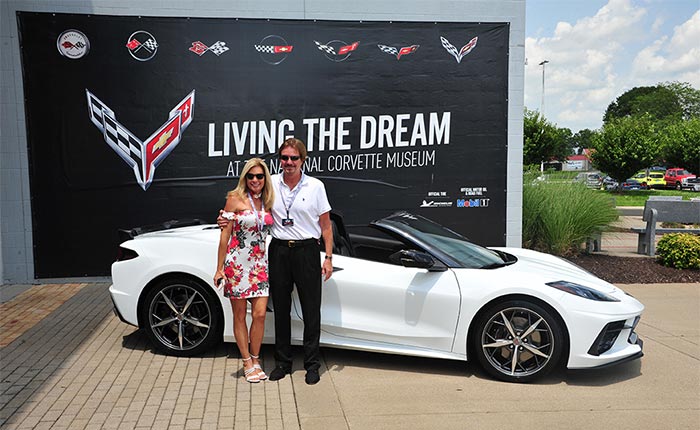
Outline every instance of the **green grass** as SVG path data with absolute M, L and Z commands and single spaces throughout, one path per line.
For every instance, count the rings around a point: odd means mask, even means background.
M 615 191 L 598 191 L 614 199 L 616 206 L 644 206 L 647 199 L 651 196 L 682 196 L 686 200 L 695 197 L 700 197 L 700 193 L 689 191 L 666 190 L 654 189 L 650 190 L 645 190 Z
M 554 171 L 548 170 L 543 172 L 546 177 L 551 180 L 572 180 L 582 171 Z

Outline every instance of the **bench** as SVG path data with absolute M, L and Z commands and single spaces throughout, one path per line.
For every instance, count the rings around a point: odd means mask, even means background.
M 700 234 L 700 228 L 657 228 L 656 224 L 659 222 L 671 222 L 700 224 L 700 199 L 682 200 L 682 196 L 673 196 L 663 197 L 659 196 L 657 197 L 651 197 L 645 204 L 642 220 L 647 222 L 645 228 L 632 228 L 631 230 L 638 234 L 638 244 L 637 253 L 652 256 L 656 254 L 655 236 L 658 234 L 681 233 Z

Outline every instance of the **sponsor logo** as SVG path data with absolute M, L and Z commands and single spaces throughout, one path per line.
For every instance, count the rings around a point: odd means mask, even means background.
M 351 53 L 359 47 L 360 42 L 358 41 L 351 44 L 338 40 L 334 40 L 324 43 L 322 43 L 315 40 L 314 41 L 320 51 L 323 52 L 324 56 L 331 61 L 338 62 L 344 61 L 350 57 Z
M 222 41 L 218 41 L 210 46 L 206 45 L 200 41 L 194 41 L 189 49 L 189 51 L 193 52 L 200 57 L 207 52 L 211 52 L 218 56 L 231 49 L 226 46 L 226 42 Z
M 420 45 L 413 45 L 411 46 L 398 48 L 390 46 L 379 44 L 378 47 L 382 52 L 395 56 L 398 61 L 403 55 L 407 55 L 413 53 L 418 49 Z
M 464 193 L 465 196 L 484 196 L 487 191 L 487 187 L 464 187 L 460 188 L 460 192 Z
M 154 133 L 147 140 L 141 141 L 117 121 L 115 113 L 86 88 L 89 118 L 102 133 L 106 142 L 133 170 L 137 181 L 145 192 L 153 180 L 156 167 L 161 163 L 180 141 L 183 132 L 192 121 L 195 95 L 194 90 L 181 101 L 170 111 L 168 120 Z
M 293 50 L 293 45 L 289 45 L 285 39 L 280 36 L 274 35 L 268 35 L 261 40 L 258 44 L 254 45 L 255 49 L 259 52 L 261 59 L 265 62 L 272 65 L 277 65 L 284 61 Z
M 453 202 L 437 201 L 430 200 L 430 201 L 423 200 L 420 206 L 420 207 L 424 208 L 435 207 L 451 207 L 453 206 Z
M 126 46 L 131 56 L 138 61 L 147 61 L 151 59 L 157 54 L 158 44 L 154 36 L 145 31 L 136 31 L 128 39 Z
M 422 200 L 420 207 L 428 208 L 429 207 L 452 207 L 454 202 L 450 201 L 444 201 L 449 198 L 447 191 L 427 191 L 427 197 Z M 435 198 L 442 200 L 436 202 Z
M 484 208 L 489 206 L 490 200 L 489 198 L 479 198 L 475 199 L 456 199 L 456 208 Z
M 475 37 L 472 39 L 458 51 L 456 47 L 450 43 L 447 39 L 441 36 L 440 39 L 444 48 L 455 58 L 458 63 L 460 63 L 463 57 L 470 53 L 474 48 L 477 45 L 478 37 Z
M 60 54 L 71 59 L 78 59 L 84 56 L 89 52 L 90 44 L 85 34 L 77 30 L 71 29 L 72 30 L 67 30 L 61 33 L 57 39 L 57 48 Z

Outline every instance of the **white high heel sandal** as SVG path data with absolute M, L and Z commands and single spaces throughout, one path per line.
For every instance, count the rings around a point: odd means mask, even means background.
M 259 380 L 264 380 L 268 379 L 268 377 L 265 373 L 260 365 L 261 364 L 255 364 L 254 363 L 253 368 L 258 370 L 258 374 Z M 251 353 L 251 358 L 255 358 L 257 361 L 259 358 L 259 356 L 253 355 Z
M 252 367 L 246 370 L 244 367 L 244 375 L 247 382 L 252 383 L 259 383 L 261 379 L 255 366 Z M 242 359 L 243 362 L 252 360 L 252 357 L 247 357 L 249 358 Z

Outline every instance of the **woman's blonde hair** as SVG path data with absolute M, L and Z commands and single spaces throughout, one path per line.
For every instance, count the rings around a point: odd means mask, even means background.
M 271 180 L 271 176 L 268 168 L 265 162 L 259 158 L 252 158 L 246 162 L 241 172 L 239 180 L 236 188 L 228 192 L 227 197 L 236 196 L 246 202 L 248 190 L 247 187 L 246 176 L 253 167 L 260 166 L 265 174 L 265 180 L 261 198 L 267 212 L 271 212 L 274 201 L 274 192 Z

